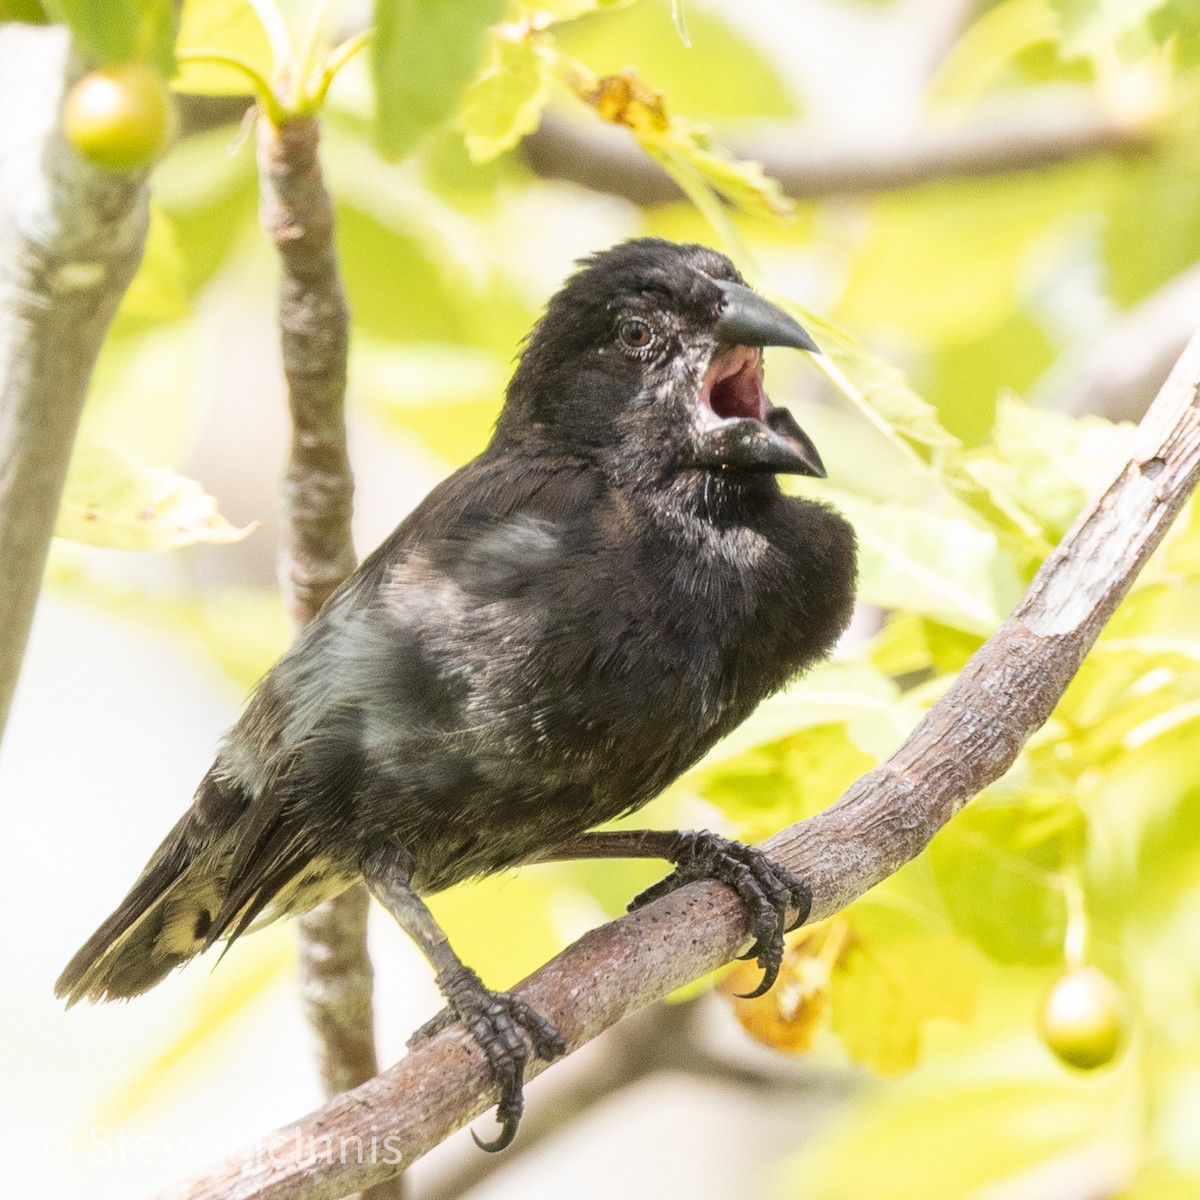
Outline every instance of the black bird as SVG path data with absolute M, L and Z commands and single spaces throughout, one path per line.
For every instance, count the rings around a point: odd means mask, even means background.
M 596 255 L 567 281 L 527 340 L 488 449 L 437 487 L 345 583 L 260 684 L 199 786 L 193 803 L 154 854 L 128 896 L 72 959 L 56 985 L 68 1002 L 132 997 L 202 951 L 280 916 L 303 912 L 361 879 L 428 956 L 449 1007 L 413 1040 L 461 1018 L 487 1056 L 500 1090 L 496 1150 L 511 1141 L 521 1114 L 524 1067 L 531 1049 L 547 1061 L 565 1050 L 554 1027 L 516 997 L 490 992 L 456 955 L 420 897 L 464 880 L 534 861 L 605 856 L 662 857 L 675 871 L 632 902 L 636 906 L 699 877 L 734 886 L 748 907 L 764 992 L 776 978 L 789 914 L 805 919 L 810 901 L 804 882 L 754 849 L 709 833 L 587 831 L 645 804 L 789 679 L 827 654 L 850 618 L 855 586 L 855 540 L 849 525 L 829 507 L 782 494 L 774 473 L 825 475 L 817 450 L 787 411 L 773 406 L 762 389 L 762 346 L 817 350 L 802 326 L 748 288 L 728 259 L 704 247 L 643 238 Z

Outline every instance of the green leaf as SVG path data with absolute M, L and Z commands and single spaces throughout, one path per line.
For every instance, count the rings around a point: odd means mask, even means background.
M 1073 418 L 1064 414 L 1033 408 L 1011 395 L 1000 398 L 992 446 L 968 453 L 962 461 L 963 472 L 978 484 L 996 506 L 1026 530 L 1053 544 L 1061 538 L 1092 494 L 1109 481 L 1113 471 L 1127 451 L 1133 427 L 1117 425 L 1097 417 Z
M 280 593 L 276 589 L 231 588 L 205 594 L 197 607 L 193 618 L 206 651 L 223 670 L 245 688 L 253 687 L 290 645 L 293 633 L 289 615 Z
M 907 337 L 938 346 L 981 338 L 1011 315 L 1035 283 L 1057 261 L 1047 255 L 1047 247 L 1061 243 L 1066 229 L 1079 226 L 1075 204 L 1088 204 L 1087 177 L 1067 174 L 1052 189 L 1020 177 L 984 187 L 958 179 L 914 191 L 882 196 L 872 201 L 866 226 L 856 245 L 836 317 L 854 329 L 900 331 Z
M 875 757 L 885 757 L 907 733 L 917 717 L 902 707 L 897 686 L 871 664 L 858 661 L 835 661 L 819 664 L 799 681 L 763 702 L 750 718 L 715 746 L 696 768 L 699 772 L 726 762 L 751 750 L 803 730 L 830 724 L 843 724 L 860 734 L 855 744 L 874 744 L 880 751 Z
M 276 71 L 272 50 L 262 24 L 247 0 L 184 0 L 176 49 L 180 54 L 220 52 L 243 62 L 267 82 L 272 81 Z M 252 86 L 245 72 L 217 62 L 181 61 L 173 86 L 177 91 L 199 95 L 246 95 Z
M 926 633 L 926 622 L 913 613 L 892 612 L 886 616 L 883 627 L 870 642 L 868 650 L 872 664 L 885 675 L 893 679 L 924 675 L 933 671 L 934 664 Z
M 502 358 L 475 346 L 426 342 L 415 345 L 392 344 L 366 336 L 357 338 L 351 360 L 352 391 L 385 426 L 420 442 L 449 464 L 458 465 L 482 451 L 491 435 L 509 368 Z
M 1168 0 L 1049 0 L 1062 22 L 1061 53 L 1068 58 L 1097 56 L 1115 46 L 1129 33 L 1144 30 L 1148 18 L 1165 4 Z
M 1138 588 L 1124 601 L 1103 631 L 1095 652 L 1100 655 L 1136 655 L 1142 671 L 1165 665 L 1181 668 L 1200 663 L 1200 630 L 1195 617 L 1200 610 L 1200 583 L 1170 579 L 1166 582 L 1149 584 Z
M 0 22 L 16 22 L 39 25 L 48 23 L 49 19 L 40 0 L 0 0 Z
M 172 0 L 54 0 L 47 8 L 56 18 L 61 17 L 69 26 L 73 36 L 88 56 L 100 66 L 136 60 L 151 62 L 168 78 L 174 70 L 175 11 Z
M 84 439 L 76 443 L 55 530 L 57 536 L 92 545 L 125 550 L 163 550 L 200 542 L 227 543 L 243 539 L 255 526 L 237 530 L 218 513 L 215 500 L 195 482 L 175 474 L 169 469 L 146 467 L 107 447 Z
M 1004 0 L 978 18 L 957 42 L 929 85 L 927 97 L 932 104 L 952 104 L 966 107 L 977 100 L 1018 53 L 1033 45 L 1057 38 L 1060 20 L 1049 0 Z
M 509 370 L 508 364 L 497 355 L 477 346 L 425 341 L 417 344 L 395 343 L 366 335 L 357 339 L 351 357 L 351 375 L 356 393 L 361 393 L 371 405 L 400 425 L 404 425 L 407 414 L 431 408 L 442 410 L 444 422 L 453 418 L 446 410 L 487 400 L 495 404 L 502 395 Z
M 962 443 L 944 427 L 936 410 L 913 389 L 905 373 L 886 360 L 864 348 L 848 330 L 824 316 L 812 312 L 785 296 L 773 294 L 771 298 L 808 328 L 823 352 L 813 363 L 825 372 L 856 408 L 918 467 L 933 466 L 935 479 L 946 461 L 954 462 Z
M 1021 580 L 995 534 L 962 517 L 888 502 L 875 502 L 823 485 L 818 493 L 843 512 L 854 527 L 859 545 L 860 597 L 883 608 L 906 610 L 923 615 L 968 633 L 990 635 L 1015 604 L 1023 591 Z
M 1152 1162 L 1129 1188 L 1122 1191 L 1120 1200 L 1195 1200 L 1197 1184 L 1196 1174 L 1190 1171 L 1174 1169 L 1170 1165 Z M 1186 1115 L 1189 1123 L 1186 1127 L 1188 1136 L 1194 1130 L 1197 1117 L 1195 1096 L 1191 1096 L 1191 1111 Z M 1193 1090 L 1198 1090 L 1195 1078 L 1190 1081 Z
M 757 162 L 738 161 L 712 142 L 706 125 L 669 116 L 662 91 L 647 84 L 633 67 L 610 75 L 596 76 L 570 65 L 564 75 L 573 91 L 605 121 L 625 127 L 633 133 L 644 151 L 655 159 L 703 213 L 710 216 L 709 205 L 715 205 L 719 213 L 711 219 L 718 230 L 725 224 L 723 211 L 712 195 L 713 190 L 747 213 L 767 217 L 789 216 L 794 208 L 776 181 L 768 177 Z
M 832 974 L 832 1026 L 853 1059 L 878 1074 L 891 1075 L 911 1069 L 918 1061 L 922 1024 L 935 1017 L 967 1021 L 974 1011 L 977 986 L 977 964 L 969 946 L 951 932 L 937 928 L 911 907 L 890 904 L 887 889 L 871 893 L 846 911 L 851 940 Z
M 391 157 L 398 157 L 412 150 L 423 136 L 454 113 L 465 88 L 478 71 L 488 28 L 502 18 L 506 0 L 377 0 L 375 36 L 372 45 L 372 66 L 377 98 L 377 136 L 380 147 Z
M 72 553 L 75 544 L 59 541 L 52 546 L 48 578 L 56 588 L 70 591 L 80 599 L 126 621 L 133 621 L 173 638 L 187 639 L 197 651 L 225 672 L 242 689 L 251 689 L 290 645 L 294 634 L 284 601 L 277 588 L 222 588 L 190 596 L 148 590 L 130 584 L 111 572 L 99 573 L 80 569 L 80 555 Z
M 935 837 L 929 852 L 932 870 L 951 918 L 984 951 L 999 962 L 1050 965 L 1061 961 L 1066 927 L 1066 908 L 1060 872 L 1064 862 L 1071 861 L 1083 839 L 1083 817 L 1072 798 L 1062 793 L 1026 793 L 1016 800 L 996 788 L 965 809 Z
M 667 140 L 672 155 L 690 166 L 733 206 L 750 215 L 771 218 L 791 215 L 794 206 L 775 179 L 767 175 L 760 164 L 753 161 L 736 159 L 710 140 L 707 130 L 680 120 L 673 120 Z M 643 143 L 650 153 L 657 154 L 658 142 Z
M 825 724 L 795 731 L 777 741 L 707 765 L 703 763 L 685 777 L 681 787 L 690 795 L 698 794 L 718 808 L 738 838 L 751 843 L 761 841 L 785 826 L 809 816 L 835 801 L 851 783 L 879 762 L 852 742 L 844 724 Z
M 459 121 L 471 159 L 478 163 L 489 161 L 517 144 L 521 138 L 535 130 L 549 96 L 553 77 L 551 63 L 538 40 L 532 37 L 513 39 L 494 30 L 489 35 L 488 63 L 482 74 L 468 89 L 464 96 Z
M 184 262 L 174 224 L 166 217 L 158 204 L 152 201 L 150 207 L 150 221 L 144 252 L 136 273 L 121 301 L 114 323 L 114 330 L 119 334 L 147 325 L 176 320 L 189 316 L 191 307 L 185 286 Z

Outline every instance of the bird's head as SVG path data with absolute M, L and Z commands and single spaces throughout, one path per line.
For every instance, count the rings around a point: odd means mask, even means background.
M 637 238 L 589 258 L 554 297 L 528 339 L 496 431 L 503 441 L 533 434 L 565 450 L 638 461 L 651 470 L 716 472 L 733 478 L 740 474 L 793 473 L 824 477 L 825 471 L 815 447 L 787 410 L 773 406 L 763 387 L 762 347 L 779 345 L 819 353 L 806 331 L 787 314 L 749 289 L 729 259 L 703 246 Z

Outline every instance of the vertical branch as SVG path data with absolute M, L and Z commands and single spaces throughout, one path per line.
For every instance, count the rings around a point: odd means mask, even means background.
M 282 264 L 280 311 L 283 359 L 292 424 L 292 439 L 283 492 L 284 529 L 279 562 L 280 579 L 296 628 L 304 627 L 356 565 L 350 526 L 353 484 L 346 445 L 344 403 L 347 369 L 349 312 L 340 281 L 333 241 L 334 208 L 323 182 L 317 154 L 319 128 L 314 117 L 296 117 L 277 128 L 264 117 L 257 123 L 261 184 L 260 221 L 277 246 Z
M 367 949 L 366 935 L 369 894 L 363 885 L 353 887 L 300 917 L 300 988 L 307 1018 L 316 1040 L 317 1064 L 326 1096 L 333 1096 L 364 1081 L 378 1069 L 373 1026 L 373 970 Z
M 0 111 L 0 631 L 0 734 L 4 727 L 22 661 L 87 386 L 109 324 L 141 258 L 149 217 L 145 172 L 113 175 L 81 159 L 65 142 L 60 121 L 63 93 L 83 72 L 64 28 L 9 24 L 0 28 L 0 76 L 10 100 Z
M 294 117 L 277 127 L 264 117 L 259 117 L 260 221 L 276 244 L 283 267 L 279 319 L 293 435 L 283 488 L 283 528 L 278 574 L 296 629 L 304 627 L 356 565 L 350 528 L 353 482 L 346 444 L 344 405 L 347 371 L 349 313 L 339 275 L 333 237 L 335 208 L 323 182 L 318 156 L 319 126 L 314 117 Z M 373 1030 L 372 969 L 365 940 L 369 895 L 358 885 L 300 918 L 300 986 L 306 1014 L 317 1043 L 320 1074 L 327 1095 L 333 1096 L 372 1077 L 378 1069 Z M 376 1200 L 400 1195 L 398 1180 L 371 1191 Z

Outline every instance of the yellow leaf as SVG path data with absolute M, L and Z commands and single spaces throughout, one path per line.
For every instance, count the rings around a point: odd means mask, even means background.
M 789 937 L 777 982 L 765 995 L 749 999 L 746 995 L 758 986 L 762 970 L 753 962 L 738 963 L 720 982 L 718 990 L 730 997 L 736 1017 L 749 1035 L 765 1045 L 785 1053 L 800 1054 L 808 1051 L 829 1007 L 831 970 L 845 950 L 848 925 L 842 917 L 803 928 Z
M 628 127 L 642 140 L 656 140 L 670 128 L 662 94 L 645 83 L 634 70 L 629 69 L 619 74 L 605 76 L 592 80 L 577 80 L 573 85 L 582 99 L 594 108 L 603 120 Z
M 98 443 L 83 439 L 76 444 L 55 530 L 57 536 L 92 545 L 124 550 L 164 550 L 199 542 L 226 543 L 241 540 L 257 527 L 253 524 L 238 530 L 217 511 L 216 501 L 199 484 L 164 467 L 149 467 Z

